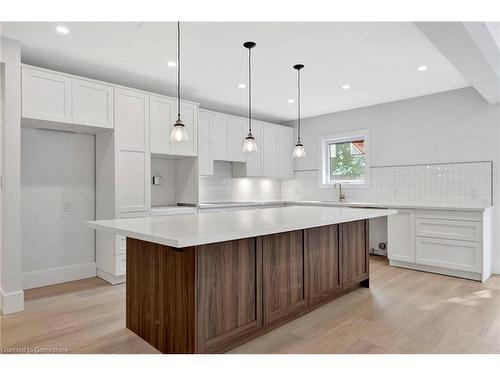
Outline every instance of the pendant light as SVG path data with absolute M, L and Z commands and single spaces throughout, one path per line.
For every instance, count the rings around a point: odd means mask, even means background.
M 292 157 L 297 158 L 305 157 L 306 153 L 300 137 L 301 135 L 301 97 L 300 74 L 300 70 L 305 66 L 301 64 L 297 64 L 292 67 L 297 70 L 297 75 L 298 73 L 297 79 L 298 85 L 297 83 L 298 91 L 298 105 L 297 109 L 298 113 L 297 119 L 298 127 L 297 125 L 298 137 L 297 142 L 293 151 Z
M 180 77 L 181 61 L 180 30 L 180 23 L 178 20 L 177 25 L 177 88 L 178 110 L 178 116 L 176 121 L 172 128 L 170 138 L 170 142 L 178 142 L 176 143 L 184 142 L 188 142 L 189 138 L 187 133 L 186 128 L 180 117 L 181 109 Z
M 252 102 L 251 83 L 251 51 L 257 44 L 253 42 L 249 41 L 243 44 L 244 47 L 248 49 L 248 103 L 249 101 L 248 108 L 248 112 L 249 130 L 248 134 L 244 139 L 242 151 L 245 153 L 250 153 L 258 151 L 257 144 L 254 137 L 252 133 L 252 110 L 251 106 Z

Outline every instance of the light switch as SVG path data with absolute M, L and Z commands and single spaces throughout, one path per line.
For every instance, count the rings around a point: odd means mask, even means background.
M 69 202 L 64 202 L 63 205 L 63 210 L 66 214 L 67 213 L 71 212 L 71 203 Z
M 154 176 L 153 175 L 152 180 L 153 185 L 161 185 L 162 183 L 162 177 L 160 176 Z

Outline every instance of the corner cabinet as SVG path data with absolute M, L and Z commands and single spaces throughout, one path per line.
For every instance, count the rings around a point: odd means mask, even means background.
M 22 126 L 47 128 L 49 129 L 79 131 L 85 133 L 94 133 L 106 130 L 113 129 L 114 118 L 113 97 L 114 86 L 108 84 L 35 67 L 22 66 Z
M 150 95 L 150 148 L 152 154 L 180 156 L 197 156 L 198 128 L 198 113 L 199 109 L 197 104 L 181 101 L 181 118 L 186 128 L 189 138 L 189 142 L 177 143 L 170 142 L 170 135 L 173 125 L 177 119 L 177 100 L 173 98 L 154 95 Z

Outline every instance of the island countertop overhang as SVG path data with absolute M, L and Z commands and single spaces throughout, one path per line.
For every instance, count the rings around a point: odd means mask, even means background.
M 375 209 L 335 207 L 316 207 L 294 206 L 292 207 L 269 208 L 257 210 L 248 210 L 213 212 L 169 216 L 91 221 L 87 222 L 90 227 L 124 236 L 177 248 L 182 248 L 245 238 L 255 237 L 291 231 L 369 219 L 397 214 L 397 210 L 389 209 Z

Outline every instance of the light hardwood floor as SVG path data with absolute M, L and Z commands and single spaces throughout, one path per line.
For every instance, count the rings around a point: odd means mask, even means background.
M 373 257 L 371 261 L 370 289 L 360 289 L 235 349 L 231 353 L 500 353 L 500 276 L 493 277 L 484 284 L 450 277 L 390 267 L 383 258 Z M 26 291 L 26 310 L 21 313 L 0 317 L 0 346 L 4 348 L 61 348 L 73 353 L 158 353 L 154 348 L 125 328 L 125 285 L 112 286 L 96 278 L 73 282 Z

